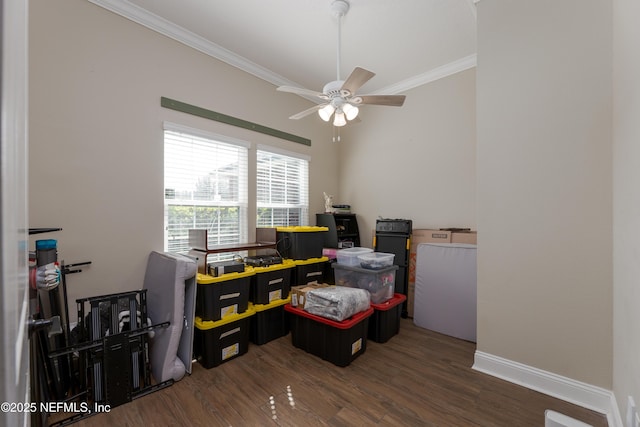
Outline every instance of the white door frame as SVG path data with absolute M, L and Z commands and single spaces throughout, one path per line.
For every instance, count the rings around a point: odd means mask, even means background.
M 30 420 L 29 412 L 18 406 L 29 402 L 29 358 L 27 325 L 28 307 L 28 209 L 27 205 L 28 177 L 27 163 L 28 65 L 28 0 L 0 0 L 0 41 L 1 45 L 0 68 L 0 271 L 0 330 L 3 350 L 0 354 L 0 401 L 16 406 L 0 410 L 0 426 L 27 426 Z

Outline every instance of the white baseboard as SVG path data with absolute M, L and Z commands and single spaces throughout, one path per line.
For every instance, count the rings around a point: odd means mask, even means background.
M 539 369 L 483 352 L 477 351 L 475 352 L 473 369 L 528 388 L 606 415 L 609 427 L 624 427 L 615 397 L 612 391 L 578 381 Z

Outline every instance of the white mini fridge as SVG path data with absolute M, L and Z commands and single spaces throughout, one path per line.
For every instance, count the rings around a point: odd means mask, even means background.
M 477 293 L 477 246 L 468 244 L 440 244 L 425 243 L 417 245 L 414 308 L 414 322 L 417 326 L 469 341 L 476 342 Z

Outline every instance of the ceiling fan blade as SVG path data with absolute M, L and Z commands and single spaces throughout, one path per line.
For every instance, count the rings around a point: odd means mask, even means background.
M 341 88 L 341 91 L 348 91 L 348 93 L 342 96 L 347 96 L 355 94 L 357 90 L 374 76 L 376 74 L 372 72 L 359 67 L 356 67 L 344 82 Z
M 361 95 L 351 99 L 351 101 L 357 104 L 381 105 L 388 106 L 402 106 L 405 100 L 406 96 L 404 95 Z
M 289 117 L 289 119 L 299 119 L 307 116 L 317 111 L 327 105 L 328 104 L 320 104 L 300 112 Z
M 300 95 L 313 96 L 323 99 L 328 99 L 328 97 L 323 93 L 307 89 L 289 86 L 281 86 L 276 89 L 282 92 L 292 93 Z

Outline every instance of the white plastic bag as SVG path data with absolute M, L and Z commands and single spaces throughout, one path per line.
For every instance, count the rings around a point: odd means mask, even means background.
M 332 286 L 330 287 L 315 289 L 307 292 L 304 310 L 312 314 L 338 321 L 344 320 L 359 312 L 367 310 L 370 306 L 370 296 L 368 290 L 338 286 Z

